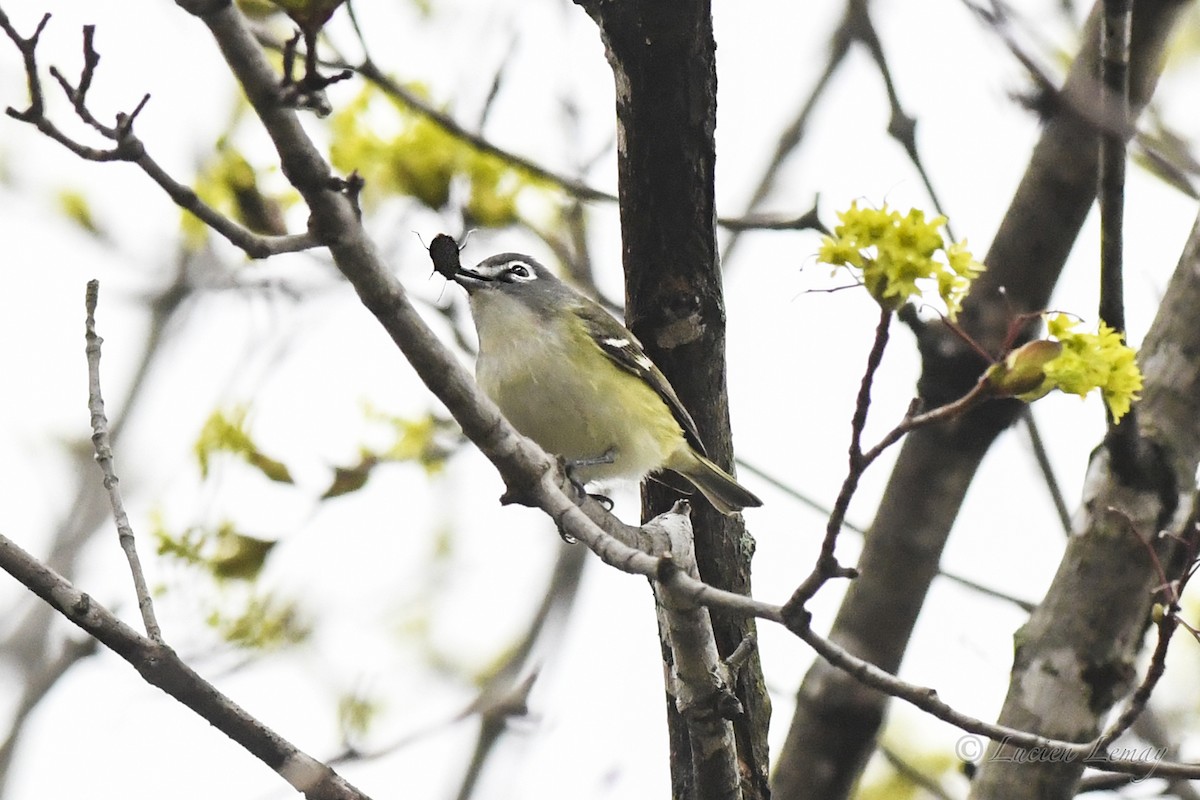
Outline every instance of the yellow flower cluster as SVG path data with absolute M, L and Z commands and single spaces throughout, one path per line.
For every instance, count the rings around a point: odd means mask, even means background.
M 1055 389 L 1083 397 L 1098 387 L 1114 421 L 1119 421 L 1139 396 L 1144 382 L 1133 351 L 1118 332 L 1101 322 L 1096 333 L 1079 331 L 1080 322 L 1060 313 L 1047 318 L 1048 333 L 1057 341 L 1035 340 L 1010 353 L 1004 362 L 993 365 L 987 373 L 988 382 L 1000 392 L 1030 402 Z
M 847 210 L 838 214 L 841 224 L 836 227 L 832 237 L 824 237 L 818 256 L 819 261 L 836 266 L 844 266 L 856 272 L 871 295 L 885 308 L 898 309 L 911 298 L 921 294 L 920 284 L 934 283 L 951 320 L 955 318 L 972 280 L 983 271 L 984 266 L 975 260 L 963 242 L 947 244 L 940 231 L 947 219 L 941 215 L 927 221 L 922 211 L 914 209 L 903 215 L 885 205 L 881 209 L 859 208 L 856 200 Z

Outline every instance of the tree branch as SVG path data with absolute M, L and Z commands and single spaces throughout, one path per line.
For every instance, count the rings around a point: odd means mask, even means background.
M 163 638 L 154 610 L 152 599 L 136 548 L 136 540 L 124 507 L 115 470 L 113 450 L 101 390 L 99 367 L 103 340 L 96 332 L 95 315 L 98 300 L 99 282 L 93 279 L 87 284 L 86 299 L 86 347 L 89 381 L 89 408 L 91 416 L 92 438 L 97 463 L 103 474 L 103 482 L 111 505 L 120 543 L 130 567 L 139 609 L 148 636 L 154 643 L 163 644 Z
M 385 73 L 368 55 L 356 65 L 343 58 L 319 61 L 323 66 L 351 70 L 406 107 L 428 119 L 444 131 L 481 152 L 493 155 L 539 179 L 552 184 L 580 201 L 617 202 L 618 198 L 614 193 L 594 187 L 579 179 L 551 169 L 532 159 L 500 146 L 459 123 L 453 116 L 438 108 Z M 824 233 L 828 232 L 818 218 L 815 203 L 813 208 L 800 214 L 748 214 L 741 216 L 719 216 L 717 222 L 721 227 L 738 232 L 754 230 L 814 230 Z M 262 46 L 280 52 L 286 47 L 270 35 L 256 30 L 255 35 Z
M 99 56 L 94 47 L 94 26 L 84 26 L 83 33 L 85 63 L 77 86 L 72 86 L 58 70 L 52 67 L 50 71 L 64 91 L 80 119 L 115 145 L 109 149 L 94 148 L 79 142 L 65 133 L 45 116 L 44 93 L 36 60 L 36 52 L 39 36 L 49 20 L 50 14 L 44 16 L 31 37 L 21 38 L 6 15 L 0 10 L 0 26 L 22 53 L 31 100 L 29 108 L 21 112 L 9 106 L 6 113 L 11 117 L 30 124 L 83 159 L 97 162 L 126 161 L 139 167 L 182 208 L 190 212 L 252 258 L 264 258 L 272 255 L 307 250 L 319 245 L 311 234 L 268 236 L 256 234 L 204 203 L 192 189 L 173 179 L 148 153 L 143 143 L 133 132 L 133 123 L 150 98 L 146 94 L 131 113 L 117 113 L 115 126 L 103 125 L 87 107 L 87 93 L 91 86 Z
M 1100 96 L 1103 117 L 1117 121 L 1116 130 L 1102 129 L 1099 134 L 1100 161 L 1099 180 L 1099 203 L 1101 219 L 1100 319 L 1123 336 L 1126 328 L 1123 289 L 1123 234 L 1126 164 L 1126 138 L 1124 133 L 1129 127 L 1129 53 L 1132 17 L 1132 0 L 1103 0 L 1103 18 L 1100 35 L 1101 64 L 1100 79 L 1103 89 Z
M 148 683 L 161 689 L 194 711 L 283 777 L 291 786 L 311 800 L 368 800 L 366 796 L 326 766 L 304 753 L 253 717 L 182 662 L 171 648 L 139 634 L 86 594 L 80 591 L 7 538 L 0 534 L 0 566 L 70 621 L 131 664 Z

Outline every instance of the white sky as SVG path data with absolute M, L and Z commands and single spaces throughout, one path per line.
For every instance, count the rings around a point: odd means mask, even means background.
M 500 480 L 477 452 L 462 452 L 432 484 L 414 467 L 393 467 L 358 495 L 317 506 L 331 464 L 349 462 L 369 430 L 360 420 L 363 399 L 389 412 L 419 414 L 435 404 L 351 292 L 339 286 L 296 304 L 276 291 L 212 291 L 194 302 L 117 457 L 135 527 L 146 536 L 152 510 L 177 527 L 231 517 L 260 535 L 286 537 L 263 579 L 321 614 L 319 634 L 301 649 L 231 673 L 222 658 L 195 662 L 221 689 L 313 756 L 328 757 L 336 749 L 335 698 L 354 688 L 384 700 L 376 744 L 449 718 L 471 699 L 470 689 L 434 672 L 401 628 L 414 613 L 426 613 L 441 657 L 478 668 L 511 642 L 539 595 L 559 539 L 540 513 L 499 507 Z M 0 120 L 0 230 L 5 266 L 0 294 L 0 372 L 10 381 L 1 395 L 0 531 L 37 553 L 65 508 L 62 448 L 88 443 L 82 301 L 85 280 L 100 277 L 104 380 L 111 413 L 135 364 L 147 321 L 140 298 L 170 279 L 179 212 L 132 166 L 86 164 L 9 119 Z M 742 240 L 727 285 L 730 387 L 737 454 L 829 504 L 841 480 L 852 398 L 877 315 L 869 298 L 856 292 L 806 294 L 831 284 L 810 233 L 763 233 Z M 498 64 L 512 59 L 486 133 L 495 141 L 564 172 L 611 141 L 611 77 L 591 21 L 567 1 L 435 1 L 433 18 L 420 20 L 409 3 L 360 3 L 374 58 L 403 79 L 426 81 L 434 98 L 470 122 Z M 477 797 L 581 797 L 662 796 L 668 791 L 661 677 L 651 598 L 646 583 L 592 563 L 565 639 L 550 653 L 531 701 L 536 721 L 505 741 Z M 29 724 L 17 760 L 9 797 L 281 797 L 289 794 L 276 776 L 108 653 L 80 665 L 52 692 Z M 919 144 L 956 230 L 981 258 L 1023 169 L 1038 127 L 1009 100 L 1026 86 L 1000 44 L 951 0 L 912 6 L 878 0 L 875 15 L 904 105 L 919 121 Z M 178 178 L 190 175 L 230 116 L 231 85 L 204 27 L 167 1 L 3 0 L 4 11 L 27 33 L 44 8 L 56 14 L 44 36 L 41 62 L 77 75 L 80 25 L 95 22 L 102 60 L 91 101 L 103 118 L 153 94 L 137 130 L 156 158 Z M 718 198 L 722 214 L 739 213 L 775 142 L 817 76 L 840 3 L 718 2 L 714 11 L 719 49 Z M 765 210 L 801 212 L 819 192 L 824 219 L 853 200 L 930 208 L 919 180 L 886 130 L 887 108 L 882 86 L 865 55 L 856 51 L 833 85 Z M 945 555 L 945 567 L 1025 598 L 1037 599 L 1056 567 L 1063 540 L 1023 435 L 1008 434 L 994 447 L 973 487 Z M 938 581 L 901 672 L 971 714 L 993 717 L 1004 694 L 1018 614 Z M 1140 341 L 1191 223 L 1196 205 L 1134 169 L 1127 200 L 1130 331 Z M 823 521 L 776 491 L 745 476 L 766 505 L 746 515 L 757 542 L 755 595 L 782 602 L 812 562 Z M 473 742 L 474 721 L 450 726 L 385 759 L 340 770 L 372 797 L 450 795 Z M 264 448 L 294 467 L 302 492 L 280 490 L 234 464 L 199 493 L 189 447 L 209 411 L 254 397 L 254 433 Z M 1070 505 L 1104 422 L 1098 400 L 1051 396 L 1035 407 Z M 417 297 L 434 298 L 444 292 L 411 230 L 430 236 L 456 224 L 425 212 L 370 221 L 402 281 Z M 762 625 L 763 661 L 775 705 L 772 747 L 778 750 L 791 715 L 790 697 L 812 654 L 788 634 Z M 909 335 L 898 328 L 879 378 L 868 438 L 890 428 L 911 397 L 918 364 Z M 131 590 L 114 536 L 94 541 L 78 585 L 132 621 Z M 1094 318 L 1097 228 L 1092 219 L 1073 255 L 1053 305 Z M 198 597 L 176 590 L 160 605 L 167 639 L 184 654 L 205 649 Z M 592 209 L 594 253 L 602 286 L 620 297 L 619 238 L 615 208 Z M 57 215 L 54 197 L 64 187 L 84 191 L 111 242 L 99 242 Z M 898 736 L 948 750 L 957 733 L 906 708 L 893 710 Z M 321 256 L 293 256 L 249 267 L 267 280 L 322 281 Z M 19 59 L 6 41 L 0 47 L 0 105 L 25 106 Z M 502 250 L 541 250 L 520 233 L 491 232 L 471 238 L 465 262 Z M 887 456 L 868 473 L 849 516 L 866 525 L 892 462 Z M 1164 112 L 1175 123 L 1186 118 L 1193 65 L 1163 86 Z M 567 95 L 582 106 L 582 142 L 563 144 L 558 104 Z M 433 531 L 455 532 L 447 573 L 428 574 Z M 601 188 L 615 189 L 615 160 L 610 152 L 587 178 Z M 814 602 L 818 628 L 827 625 L 840 597 L 830 586 Z M 1034 20 L 1048 40 L 1069 48 L 1070 35 L 1051 15 Z M 337 42 L 353 52 L 344 10 L 331 26 Z M 618 514 L 637 515 L 631 492 L 618 493 Z M 0 579 L 0 603 L 21 596 L 15 582 Z M 358 90 L 353 80 L 330 92 L 336 106 Z M 151 563 L 152 581 L 172 581 L 171 565 Z M 847 533 L 838 552 L 852 564 L 858 541 Z M 247 135 L 240 145 L 265 157 L 264 142 Z M 55 119 L 67 121 L 65 103 L 55 100 Z

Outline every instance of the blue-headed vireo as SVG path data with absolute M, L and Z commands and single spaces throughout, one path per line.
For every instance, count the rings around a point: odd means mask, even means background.
M 475 373 L 479 384 L 517 430 L 551 453 L 562 456 L 580 481 L 619 477 L 638 479 L 665 468 L 684 476 L 723 514 L 761 505 L 761 500 L 706 457 L 695 423 L 662 372 L 653 364 L 634 335 L 599 305 L 560 282 L 548 269 L 527 255 L 503 253 L 486 259 L 473 269 L 459 268 L 453 279 L 467 290 L 480 344 Z

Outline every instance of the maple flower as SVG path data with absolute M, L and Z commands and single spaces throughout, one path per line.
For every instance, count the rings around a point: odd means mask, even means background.
M 1101 322 L 1096 333 L 1079 330 L 1081 322 L 1061 313 L 1047 318 L 1048 333 L 1055 341 L 1043 339 L 1030 342 L 1010 353 L 1005 360 L 989 368 L 986 377 L 992 387 L 1001 393 L 1031 402 L 1055 389 L 1082 397 L 1098 388 L 1115 422 L 1119 421 L 1129 410 L 1143 386 L 1143 379 L 1132 348 L 1125 344 L 1120 333 Z
M 946 307 L 948 318 L 954 320 L 973 279 L 983 271 L 984 266 L 975 260 L 964 243 L 947 243 L 941 232 L 947 221 L 942 215 L 926 220 L 923 210 L 913 209 L 904 215 L 886 205 L 879 209 L 861 208 L 855 200 L 847 210 L 838 214 L 841 223 L 834 229 L 834 235 L 824 237 L 818 256 L 819 260 L 837 267 L 845 267 L 861 277 L 862 284 L 885 309 L 898 309 L 915 296 L 921 296 L 923 287 L 932 284 Z

